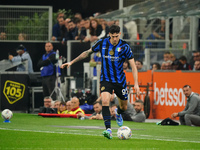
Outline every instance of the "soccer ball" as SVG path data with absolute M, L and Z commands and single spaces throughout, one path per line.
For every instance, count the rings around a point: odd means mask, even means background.
M 117 135 L 119 139 L 124 140 L 128 139 L 132 136 L 132 132 L 130 128 L 126 126 L 123 126 L 119 128 L 117 132 Z
M 10 120 L 11 119 L 13 115 L 12 111 L 8 109 L 5 109 L 3 110 L 1 115 L 4 120 Z

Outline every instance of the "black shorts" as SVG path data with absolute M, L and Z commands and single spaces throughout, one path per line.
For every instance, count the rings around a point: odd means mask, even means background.
M 110 92 L 108 93 L 112 94 L 114 89 L 114 93 L 122 100 L 127 100 L 128 98 L 128 92 L 126 84 L 123 86 L 123 84 L 118 83 L 114 83 L 105 81 L 101 81 L 100 83 L 100 87 L 101 93 L 104 92 Z

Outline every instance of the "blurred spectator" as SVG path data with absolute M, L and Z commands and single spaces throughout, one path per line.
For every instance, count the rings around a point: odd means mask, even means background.
M 194 65 L 194 69 L 192 70 L 196 71 L 199 71 L 200 69 L 200 61 L 195 61 Z
M 123 37 L 121 38 L 125 39 L 129 39 L 128 30 L 127 32 L 127 27 L 123 25 Z M 119 26 L 119 20 L 117 20 L 113 23 Z M 136 33 L 137 35 L 137 32 Z
M 27 40 L 27 35 L 23 33 L 20 33 L 18 36 L 18 40 L 22 41 Z
M 160 64 L 158 63 L 154 63 L 152 66 L 152 70 L 154 71 L 155 70 L 160 70 L 161 68 Z
M 71 114 L 72 105 L 71 107 L 71 101 L 67 101 L 66 104 L 66 106 L 67 114 Z
M 90 34 L 91 36 L 90 41 L 93 42 L 105 36 L 105 29 L 104 31 L 102 27 L 99 23 L 98 20 L 93 18 L 93 19 L 90 20 Z
M 181 56 L 179 59 L 179 63 L 180 62 L 177 68 L 177 70 L 192 70 L 191 66 L 187 63 L 187 58 L 185 56 Z
M 0 40 L 6 40 L 7 37 L 5 32 L 1 32 L 0 35 Z
M 66 18 L 64 22 L 66 22 L 63 24 L 65 24 L 63 28 L 62 29 L 62 33 L 61 31 L 62 34 L 61 36 L 62 42 L 60 43 L 65 44 L 66 42 L 66 41 L 70 40 L 69 27 L 69 22 L 72 20 L 70 18 Z
M 51 108 L 54 108 L 55 101 L 52 100 L 51 104 Z
M 81 13 L 75 13 L 74 18 L 79 18 L 77 19 L 82 20 L 83 19 Z
M 156 24 L 154 24 L 153 29 L 153 35 L 157 38 L 155 39 L 159 39 L 164 40 L 165 38 L 165 20 L 156 19 L 159 21 L 156 21 Z M 158 42 L 157 44 L 157 48 L 165 48 L 165 42 Z
M 80 114 L 78 113 L 86 114 L 84 112 L 79 106 L 80 103 L 78 98 L 77 97 L 73 97 L 71 100 L 71 106 L 72 110 L 71 108 L 71 114 Z
M 101 102 L 95 101 L 93 105 L 93 108 L 95 112 L 91 115 L 89 116 L 85 116 L 84 114 L 80 113 L 76 116 L 80 117 L 78 118 L 83 117 L 86 119 L 95 120 L 93 119 L 99 120 L 103 120 L 102 111 L 102 106 Z
M 69 39 L 71 40 L 75 40 L 76 32 L 78 29 L 77 29 L 75 20 L 74 19 L 70 21 L 69 21 L 68 25 L 69 33 Z
M 59 108 L 61 101 L 59 100 L 55 100 L 54 104 L 54 108 L 56 108 L 59 112 Z
M 192 126 L 192 125 L 196 126 L 200 126 L 200 99 L 199 95 L 193 92 L 192 91 L 191 86 L 189 85 L 184 85 L 183 88 L 183 92 L 184 94 L 187 98 L 187 103 L 184 110 L 180 112 L 176 112 L 171 115 L 172 118 L 180 117 L 179 118 L 181 125 L 185 125 Z
M 158 39 L 159 40 L 164 40 L 165 38 L 165 20 L 158 19 L 154 19 L 152 20 L 148 20 L 147 23 L 146 28 L 148 24 L 149 25 L 150 25 L 152 21 L 152 32 L 147 39 L 152 40 Z M 148 47 L 157 48 L 165 48 L 165 42 L 148 42 Z
M 62 36 L 63 34 L 64 36 L 65 31 L 66 31 L 64 18 L 60 17 L 62 18 L 58 18 L 58 23 L 53 26 L 53 32 L 52 41 L 61 41 L 63 39 Z
M 106 20 L 106 24 L 108 27 L 108 32 L 106 29 L 106 35 L 104 36 L 109 37 L 109 28 L 116 22 L 113 20 L 108 20 L 107 22 Z
M 39 112 L 40 113 L 57 113 L 57 109 L 55 108 L 51 108 L 52 102 L 52 98 L 50 96 L 46 96 L 45 98 L 44 96 L 44 106 L 40 107 Z
M 192 59 L 189 64 L 190 64 L 193 70 L 194 70 L 194 62 L 196 61 L 200 61 L 200 52 L 196 51 L 193 51 L 192 54 Z
M 59 106 L 59 109 L 58 114 L 67 114 L 66 105 L 66 103 L 62 101 L 61 102 Z
M 170 60 L 170 54 L 172 53 L 168 52 L 165 52 L 163 55 L 163 59 L 165 62 L 169 60 Z
M 68 28 L 69 22 L 72 20 L 70 18 L 66 18 L 65 21 L 65 27 L 68 31 L 69 30 L 69 26 Z
M 143 62 L 139 60 L 135 60 L 137 61 L 135 63 L 138 71 L 144 71 L 145 69 L 143 67 Z
M 175 70 L 176 70 L 179 64 L 179 61 L 173 53 L 171 53 L 170 52 L 169 57 L 172 62 L 172 63 L 171 66 L 172 64 L 172 69 Z
M 86 29 L 84 27 L 84 20 L 82 19 L 83 20 L 78 19 L 76 25 L 77 26 L 75 36 L 75 40 L 79 40 L 83 41 L 85 39 L 86 33 Z
M 108 27 L 110 27 L 116 22 L 113 20 L 108 20 L 107 23 Z
M 84 21 L 84 26 L 86 30 L 86 37 L 84 39 L 85 43 L 86 42 L 90 41 L 91 36 L 90 33 L 90 19 L 89 18 L 85 18 Z
M 106 21 L 105 20 L 101 18 L 102 19 L 98 19 L 100 24 L 101 25 L 103 30 L 105 30 L 105 36 L 103 37 L 108 37 L 109 35 L 109 26 L 108 26 Z
M 142 100 L 136 100 L 134 106 L 136 113 L 134 116 L 131 116 L 132 121 L 139 122 L 145 122 L 146 117 L 143 110 L 144 106 L 144 104 Z
M 130 65 L 127 59 L 126 59 L 124 63 L 123 64 L 123 70 L 127 70 L 126 71 L 131 69 L 130 66 Z
M 161 66 L 161 70 L 166 70 L 166 62 L 162 62 Z
M 17 49 L 16 48 L 16 52 L 19 54 L 16 56 L 10 55 L 8 56 L 9 60 L 10 60 L 14 63 L 18 63 L 18 62 L 22 64 L 18 65 L 16 71 L 28 71 L 29 73 L 33 73 L 33 67 L 32 60 L 29 54 L 24 46 L 25 45 L 20 44 L 22 45 L 19 45 Z M 28 62 L 27 61 L 28 65 L 28 70 L 26 70 L 25 64 L 22 63 L 27 60 Z
M 170 60 L 170 55 L 171 53 L 167 51 L 167 53 L 166 51 L 163 55 L 163 58 L 164 62 L 162 62 L 161 66 L 161 70 L 169 70 L 170 69 L 171 70 L 172 69 L 171 64 L 172 66 L 172 62 Z
M 51 107 L 52 102 L 52 98 L 48 96 L 46 97 L 44 97 L 44 107 L 49 108 Z
M 173 70 L 172 66 L 172 62 L 173 61 L 169 60 L 165 62 L 165 69 L 168 70 Z
M 128 32 L 125 34 L 129 34 L 127 36 L 127 38 L 130 38 L 130 40 L 136 40 L 137 38 L 137 32 L 138 34 L 137 30 L 137 26 L 136 22 L 132 20 L 133 21 L 129 21 L 123 25 L 126 27 L 126 31 L 123 30 L 123 32 Z
M 61 26 L 65 23 L 63 23 L 62 19 L 61 19 L 59 18 L 64 18 L 63 19 L 65 18 L 65 15 L 66 11 L 65 10 L 61 10 L 59 9 L 57 13 L 57 20 L 58 22 L 53 26 L 53 30 L 52 41 L 56 41 L 57 39 L 57 37 L 61 37 Z M 61 20 L 60 21 L 60 22 L 59 24 L 59 19 Z

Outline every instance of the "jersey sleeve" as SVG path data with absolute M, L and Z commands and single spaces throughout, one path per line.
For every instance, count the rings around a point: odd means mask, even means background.
M 133 54 L 131 49 L 129 45 L 127 44 L 125 47 L 125 55 L 128 60 L 133 58 Z
M 100 51 L 101 46 L 99 45 L 102 45 L 103 39 L 98 40 L 92 47 L 92 51 L 94 52 L 96 52 Z

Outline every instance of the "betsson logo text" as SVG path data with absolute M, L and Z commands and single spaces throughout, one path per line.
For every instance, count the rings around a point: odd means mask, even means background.
M 157 87 L 156 86 L 156 81 L 154 84 L 154 97 L 155 103 L 153 104 L 158 105 L 164 106 L 162 105 L 169 106 L 185 106 L 185 101 L 186 99 L 184 94 L 182 88 L 179 89 L 175 88 L 174 89 L 170 88 L 167 87 L 167 83 L 165 83 L 165 87 L 163 88 L 162 86 L 160 89 Z

